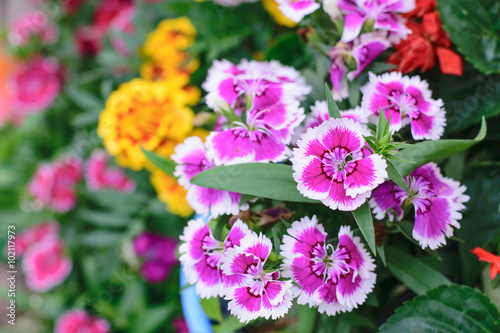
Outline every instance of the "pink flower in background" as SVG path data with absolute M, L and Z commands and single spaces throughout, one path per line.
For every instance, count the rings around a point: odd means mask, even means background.
M 199 214 L 205 215 L 209 215 L 214 218 L 220 215 L 229 214 L 238 214 L 241 194 L 202 187 L 190 184 L 190 179 L 200 172 L 216 166 L 214 160 L 208 156 L 204 143 L 199 137 L 188 137 L 183 143 L 176 146 L 175 152 L 171 157 L 177 164 L 174 174 L 178 179 L 179 184 L 183 186 L 188 191 L 187 200 L 190 206 Z
M 322 123 L 330 118 L 326 101 L 316 101 L 314 105 L 311 106 L 311 113 L 307 115 L 305 122 L 306 128 L 314 128 L 318 126 Z M 358 106 L 353 109 L 345 110 L 340 110 L 340 113 L 343 119 L 351 119 L 356 122 L 364 124 L 369 122 L 368 121 L 369 112 Z
M 412 135 L 414 139 L 419 140 L 425 139 L 432 140 L 438 140 L 443 134 L 446 123 L 445 114 L 443 103 L 441 99 L 436 100 L 432 99 L 427 81 L 423 80 L 418 76 L 409 77 L 405 76 L 398 72 L 392 72 L 377 76 L 370 72 L 369 79 L 369 83 L 361 89 L 363 93 L 362 103 L 362 107 L 372 113 L 373 123 L 378 117 L 380 107 L 384 112 L 387 119 L 391 116 L 390 129 L 397 132 L 402 128 L 410 124 Z
M 346 78 L 351 81 L 356 77 L 369 65 L 385 50 L 390 47 L 390 43 L 381 33 L 367 33 L 347 43 L 340 41 L 328 52 L 328 54 L 333 63 L 329 70 L 330 72 L 330 80 L 332 84 L 332 93 L 335 100 L 339 100 L 348 97 L 348 86 Z M 346 59 L 350 59 L 351 63 L 346 63 Z
M 242 278 L 238 276 L 229 276 L 223 273 L 220 268 L 221 260 L 227 251 L 239 245 L 241 241 L 246 235 L 250 233 L 248 226 L 239 219 L 234 223 L 228 235 L 224 241 L 219 241 L 214 238 L 208 225 L 200 218 L 188 222 L 180 239 L 184 242 L 179 248 L 180 260 L 183 266 L 183 269 L 190 284 L 196 284 L 196 291 L 199 296 L 203 298 L 208 298 L 218 296 L 222 296 L 231 290 L 231 288 L 242 282 Z
M 68 311 L 60 316 L 57 320 L 55 326 L 54 333 L 110 333 L 111 329 L 108 321 L 100 317 L 94 316 L 90 316 L 87 312 L 83 310 L 76 309 Z
M 133 239 L 133 245 L 136 256 L 145 259 L 140 269 L 141 275 L 148 281 L 153 283 L 162 281 L 167 278 L 173 266 L 177 265 L 178 261 L 175 252 L 177 246 L 177 242 L 175 239 L 147 232 L 144 232 Z
M 26 276 L 26 282 L 29 288 L 36 292 L 45 292 L 62 283 L 68 276 L 72 268 L 72 263 L 70 259 L 64 256 L 64 246 L 61 240 L 57 238 L 48 238 L 43 241 L 32 246 L 28 249 L 24 255 L 22 266 Z
M 101 30 L 93 26 L 83 26 L 76 29 L 74 40 L 77 53 L 82 56 L 93 56 L 99 53 L 103 46 L 102 40 L 103 34 Z
M 312 13 L 317 10 L 321 6 L 316 1 L 312 0 L 275 0 L 278 4 L 278 8 L 282 13 L 285 16 L 291 20 L 297 23 L 301 21 L 305 16 Z
M 295 171 L 293 175 L 299 191 L 305 196 L 312 199 L 321 200 L 324 204 L 332 209 L 351 211 L 361 206 L 370 195 L 372 190 L 382 183 L 387 176 L 385 160 L 379 155 L 370 153 L 367 149 L 363 148 L 365 141 L 362 134 L 367 133 L 365 127 L 351 119 L 336 119 L 332 118 L 317 127 L 308 129 L 297 143 L 298 148 L 293 150 L 292 166 Z
M 36 56 L 18 66 L 9 79 L 9 84 L 11 93 L 14 99 L 13 106 L 17 113 L 22 114 L 26 114 L 32 112 L 39 112 L 49 107 L 60 93 L 62 85 L 62 70 L 56 59 L 52 58 L 44 58 L 40 56 Z
M 32 38 L 39 38 L 40 41 L 45 44 L 53 44 L 57 41 L 58 33 L 57 27 L 50 23 L 45 13 L 40 11 L 26 13 L 12 21 L 9 27 L 8 38 L 11 43 L 16 46 L 23 46 L 28 45 Z
M 412 31 L 405 26 L 405 20 L 400 14 L 406 13 L 411 11 L 415 8 L 415 4 L 414 0 L 379 0 L 375 1 L 369 0 L 335 0 L 336 4 L 343 15 L 344 13 L 344 28 L 341 40 L 344 42 L 350 42 L 359 35 L 365 22 L 370 21 L 374 21 L 373 29 L 387 31 L 393 34 L 398 34 L 402 39 Z
M 281 247 L 281 255 L 285 257 L 282 267 L 284 277 L 291 277 L 301 288 L 297 304 L 307 304 L 311 307 L 317 306 L 320 313 L 331 315 L 352 310 L 362 304 L 373 289 L 376 278 L 374 271 L 375 267 L 373 260 L 365 249 L 359 237 L 354 237 L 349 226 L 341 226 L 338 236 L 338 245 L 336 249 L 330 244 L 326 244 L 327 235 L 322 225 L 318 223 L 316 216 L 311 217 L 305 217 L 293 223 L 291 228 L 287 231 L 289 235 L 285 235 Z
M 222 272 L 229 277 L 238 281 L 235 287 L 229 289 L 226 293 L 225 299 L 230 300 L 228 308 L 232 314 L 237 316 L 241 321 L 246 323 L 251 320 L 261 317 L 276 319 L 285 315 L 288 311 L 292 304 L 292 294 L 291 290 L 292 284 L 290 280 L 286 281 L 279 280 L 280 275 L 278 270 L 270 271 L 264 270 L 264 265 L 272 250 L 272 244 L 270 240 L 262 234 L 258 235 L 253 231 L 242 238 L 239 246 L 227 250 L 227 253 L 222 258 Z
M 463 215 L 459 212 L 465 208 L 464 203 L 469 200 L 469 196 L 465 195 L 466 187 L 458 182 L 443 176 L 436 163 L 430 163 L 416 169 L 410 176 L 405 178 L 413 197 L 409 196 L 404 190 L 391 181 L 387 181 L 374 190 L 370 204 L 377 219 L 382 219 L 388 214 L 390 220 L 394 219 L 401 220 L 403 216 L 402 205 L 412 203 L 415 210 L 415 225 L 413 231 L 413 238 L 417 240 L 423 248 L 435 249 L 446 244 L 446 237 L 452 237 L 454 228 L 460 228 L 459 221 Z
M 37 204 L 42 207 L 48 207 L 53 210 L 61 213 L 69 211 L 75 206 L 77 199 L 75 188 L 75 184 L 81 180 L 83 171 L 83 162 L 78 158 L 71 156 L 51 164 L 45 163 L 39 165 L 34 175 L 29 184 L 29 192 L 34 198 Z
M 25 229 L 16 235 L 15 248 L 16 253 L 16 257 L 21 257 L 30 247 L 42 242 L 47 239 L 52 238 L 59 238 L 59 226 L 58 222 L 54 221 L 46 221 Z
M 129 193 L 134 191 L 136 186 L 135 182 L 129 179 L 122 168 L 116 167 L 108 167 L 109 156 L 103 149 L 95 149 L 92 153 L 87 163 L 86 172 L 85 174 L 88 187 L 92 191 L 97 191 L 103 189 L 110 189 L 122 192 L 126 192 Z
M 114 20 L 120 15 L 122 11 L 127 10 L 133 7 L 133 0 L 103 0 L 95 9 L 93 21 L 93 26 L 94 26 L 102 31 L 107 31 L 112 25 Z
M 177 333 L 189 333 L 189 329 L 186 322 L 184 318 L 176 318 L 173 323 L 173 326 Z

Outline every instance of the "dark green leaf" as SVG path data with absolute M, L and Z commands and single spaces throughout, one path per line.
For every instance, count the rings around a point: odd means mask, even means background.
M 387 263 L 385 253 L 385 249 L 384 245 L 380 245 L 382 246 L 377 246 L 377 252 L 385 267 L 387 267 Z
M 297 332 L 306 333 L 311 333 L 315 332 L 315 327 L 316 319 L 319 314 L 316 308 L 310 308 L 310 307 L 306 305 L 307 306 L 300 306 L 300 310 L 299 312 Z
M 176 163 L 164 157 L 160 156 L 153 152 L 143 149 L 142 150 L 148 160 L 163 171 L 169 175 L 176 178 L 174 175 L 175 167 L 176 167 Z
M 329 116 L 332 118 L 341 119 L 342 117 L 339 110 L 337 105 L 334 100 L 331 92 L 328 86 L 329 85 L 325 83 L 326 97 L 328 108 Z
M 355 107 L 359 104 L 360 98 L 360 80 L 358 79 L 354 79 L 348 86 L 348 95 L 349 103 L 353 109 Z
M 214 320 L 217 322 L 222 322 L 223 319 L 221 309 L 220 302 L 220 298 L 216 297 L 211 297 L 213 298 L 203 299 L 200 300 L 200 304 L 204 312 L 208 317 L 209 319 Z
M 448 285 L 452 282 L 438 271 L 412 256 L 398 249 L 387 246 L 385 248 L 385 252 L 388 268 L 397 278 L 417 294 L 423 294 L 428 290 L 441 285 Z
M 355 219 L 360 230 L 374 255 L 376 255 L 375 235 L 372 217 L 370 209 L 367 201 L 364 204 L 352 212 Z
M 130 222 L 130 218 L 122 213 L 114 212 L 105 212 L 86 209 L 81 209 L 83 210 L 78 211 L 78 217 L 83 220 L 95 225 L 103 227 L 122 227 L 127 226 Z
M 81 243 L 87 246 L 92 247 L 111 247 L 117 245 L 121 238 L 122 234 L 119 232 L 115 232 L 103 230 L 97 230 L 84 233 L 81 237 Z
M 438 1 L 438 8 L 443 26 L 453 43 L 466 58 L 471 63 L 480 71 L 487 74 L 498 73 L 500 72 L 500 4 L 499 0 L 483 0 L 479 1 L 463 0 L 449 0 L 445 1 Z
M 191 183 L 200 186 L 239 193 L 278 200 L 296 202 L 319 203 L 319 201 L 306 198 L 297 190 L 297 184 L 293 178 L 293 170 L 291 166 L 282 164 L 247 163 L 243 164 L 215 167 L 202 172 L 198 174 L 191 179 Z
M 403 177 L 405 177 L 409 175 L 418 167 L 427 163 L 451 156 L 464 150 L 474 145 L 484 139 L 487 130 L 486 126 L 486 122 L 483 116 L 483 118 L 480 131 L 474 139 L 470 140 L 448 140 L 426 141 L 415 144 L 410 148 L 403 149 L 398 156 L 415 163 L 407 163 L 399 162 L 393 164 L 400 172 Z
M 148 308 L 143 311 L 134 322 L 132 329 L 132 333 L 147 333 L 156 331 L 160 326 L 164 322 L 168 319 L 169 316 L 173 313 L 174 309 L 171 305 L 165 305 L 161 306 L 157 306 Z
M 404 303 L 404 305 L 396 310 L 396 311 L 380 329 L 379 333 L 409 333 L 413 332 L 424 333 L 500 333 L 500 315 L 497 309 L 486 296 L 477 290 L 467 286 L 449 285 L 451 286 L 442 286 L 429 290 L 425 295 L 417 296 L 412 300 Z
M 387 165 L 387 166 L 386 170 L 390 179 L 399 186 L 403 189 L 411 196 L 413 196 L 413 195 L 407 185 L 399 171 L 396 168 L 391 161 L 387 160 L 386 159 Z
M 412 234 L 414 226 L 414 225 L 410 223 L 405 221 L 402 221 L 397 223 L 397 227 L 406 238 L 413 243 L 418 246 L 420 246 L 420 245 L 417 240 L 414 239 Z M 424 251 L 429 254 L 436 258 L 437 260 L 442 261 L 442 259 L 438 252 L 439 251 L 428 249 L 430 248 L 425 248 Z

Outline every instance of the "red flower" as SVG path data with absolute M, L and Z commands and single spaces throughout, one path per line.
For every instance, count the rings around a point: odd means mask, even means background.
M 480 261 L 484 261 L 490 263 L 490 276 L 492 280 L 493 280 L 500 271 L 500 256 L 495 255 L 479 247 L 475 247 L 471 252 L 477 256 Z
M 456 53 L 450 49 L 451 43 L 446 33 L 442 28 L 440 19 L 437 12 L 435 12 L 435 0 L 421 0 L 416 2 L 416 9 L 404 16 L 408 18 L 421 19 L 421 23 L 415 20 L 407 22 L 407 26 L 414 32 L 408 36 L 408 38 L 395 45 L 396 52 L 388 58 L 388 63 L 398 66 L 398 70 L 406 74 L 420 68 L 422 72 L 431 69 L 435 64 L 435 58 L 437 56 L 442 73 L 461 76 L 463 71 L 463 67 L 462 58 Z
M 93 56 L 99 53 L 102 47 L 102 39 L 103 35 L 102 31 L 92 26 L 82 26 L 76 30 L 75 35 L 75 46 L 78 54 L 82 56 Z

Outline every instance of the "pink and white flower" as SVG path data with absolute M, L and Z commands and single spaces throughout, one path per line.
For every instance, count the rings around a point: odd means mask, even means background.
M 202 218 L 189 221 L 180 238 L 184 243 L 179 247 L 180 259 L 183 269 L 190 284 L 196 284 L 196 291 L 199 296 L 203 298 L 208 298 L 218 296 L 222 296 L 232 288 L 242 282 L 243 278 L 236 276 L 229 276 L 221 271 L 221 260 L 226 254 L 228 250 L 240 245 L 241 240 L 250 232 L 248 226 L 239 219 L 234 223 L 228 235 L 224 241 L 219 241 L 214 238 L 210 229 Z
M 368 134 L 363 126 L 351 119 L 337 119 L 331 118 L 315 128 L 310 128 L 302 136 L 293 152 L 292 165 L 294 172 L 293 176 L 298 185 L 298 190 L 305 196 L 312 199 L 320 200 L 327 206 L 334 210 L 352 211 L 361 206 L 370 195 L 372 190 L 382 183 L 387 176 L 385 160 L 379 154 L 371 154 L 364 146 L 365 142 L 363 135 Z
M 122 192 L 126 192 L 129 193 L 134 191 L 136 186 L 135 182 L 128 178 L 123 169 L 116 167 L 108 167 L 109 156 L 103 149 L 98 149 L 93 151 L 87 163 L 86 172 L 86 179 L 88 187 L 92 191 L 97 191 L 103 189 L 110 189 Z
M 330 72 L 330 80 L 332 84 L 332 93 L 335 100 L 341 100 L 348 97 L 348 85 L 346 79 L 351 81 L 356 77 L 372 62 L 385 50 L 390 46 L 389 40 L 379 33 L 367 33 L 347 43 L 340 41 L 327 53 L 333 62 L 329 70 Z M 345 59 L 350 59 L 352 64 L 347 64 Z M 355 69 L 348 68 L 354 64 L 356 65 Z
M 284 277 L 291 277 L 300 287 L 298 299 L 298 304 L 307 304 L 311 307 L 318 307 L 319 312 L 329 315 L 349 311 L 364 303 L 368 294 L 373 290 L 376 278 L 374 261 L 366 250 L 358 237 L 354 237 L 349 226 L 342 226 L 339 232 L 337 249 L 330 244 L 326 244 L 327 234 L 315 215 L 311 218 L 306 217 L 294 222 L 284 237 L 281 249 L 281 256 L 285 257 L 282 267 Z
M 229 249 L 222 259 L 222 272 L 233 279 L 238 279 L 238 285 L 227 292 L 225 299 L 230 300 L 228 307 L 231 313 L 239 318 L 243 323 L 261 317 L 276 319 L 285 315 L 291 306 L 293 298 L 291 288 L 293 283 L 289 280 L 286 281 L 280 280 L 280 274 L 278 270 L 267 272 L 264 268 L 265 263 L 271 252 L 272 248 L 272 244 L 270 240 L 262 234 L 258 235 L 253 232 L 248 234 L 241 240 L 241 244 L 234 248 Z
M 374 21 L 373 29 L 378 30 L 387 31 L 392 34 L 396 34 L 401 38 L 405 38 L 407 34 L 411 34 L 411 30 L 405 26 L 405 19 L 400 15 L 409 12 L 415 8 L 415 0 L 379 0 L 375 1 L 369 0 L 335 0 L 336 4 L 343 15 L 344 13 L 344 28 L 341 40 L 344 42 L 350 42 L 359 35 L 365 22 Z
M 16 257 L 21 257 L 30 247 L 50 238 L 57 238 L 59 235 L 59 226 L 58 222 L 54 221 L 46 221 L 26 229 L 22 231 L 16 235 L 15 248 L 15 253 Z
M 51 105 L 61 91 L 62 85 L 61 68 L 57 60 L 53 58 L 44 58 L 40 56 L 36 56 L 23 64 L 18 68 L 16 68 L 8 82 L 13 99 L 13 107 L 19 115 L 24 115 L 34 112 L 41 112 Z
M 74 309 L 66 312 L 59 317 L 56 322 L 54 330 L 54 333 L 77 333 L 81 332 L 92 333 L 107 333 L 112 332 L 108 321 L 100 317 L 94 316 L 90 316 L 86 311 L 78 309 Z
M 301 21 L 305 16 L 310 14 L 316 11 L 320 6 L 320 4 L 313 0 L 275 0 L 278 4 L 278 8 L 282 13 L 285 16 L 291 20 L 297 23 Z
M 463 215 L 459 212 L 465 208 L 464 203 L 469 200 L 469 196 L 465 195 L 466 187 L 458 182 L 443 176 L 436 163 L 430 163 L 416 169 L 410 176 L 405 178 L 413 197 L 408 196 L 407 192 L 391 181 L 387 181 L 374 190 L 370 204 L 377 219 L 383 219 L 387 214 L 390 220 L 403 218 L 403 207 L 413 203 L 415 214 L 415 225 L 413 231 L 413 238 L 417 240 L 423 248 L 435 249 L 446 244 L 446 237 L 452 237 L 455 228 L 460 228 L 459 221 Z
M 56 238 L 48 238 L 42 242 L 30 247 L 24 255 L 22 266 L 25 273 L 27 286 L 32 290 L 36 292 L 45 292 L 62 283 L 68 276 L 72 268 L 72 263 L 70 259 L 64 256 L 64 245 L 60 239 Z
M 413 138 L 417 140 L 427 139 L 430 140 L 438 140 L 442 135 L 446 124 L 445 113 L 442 99 L 436 100 L 432 99 L 427 81 L 423 80 L 418 76 L 409 77 L 403 75 L 399 72 L 392 72 L 377 76 L 370 72 L 369 79 L 369 83 L 361 89 L 363 93 L 362 107 L 371 113 L 374 123 L 378 117 L 380 107 L 384 112 L 387 119 L 391 116 L 390 131 L 398 131 L 402 128 L 410 124 Z
M 144 232 L 133 239 L 133 247 L 136 255 L 144 259 L 140 269 L 141 275 L 149 282 L 155 283 L 162 281 L 167 278 L 173 266 L 177 265 L 178 261 L 175 253 L 177 245 L 177 241 L 175 239 L 147 232 Z
M 53 44 L 57 41 L 58 33 L 57 27 L 50 23 L 46 14 L 41 11 L 35 11 L 26 13 L 12 21 L 9 27 L 8 38 L 11 43 L 16 46 L 23 46 L 28 45 L 32 38 L 37 37 L 43 44 Z
M 174 174 L 178 179 L 179 184 L 183 186 L 188 192 L 186 198 L 189 204 L 198 214 L 209 215 L 214 218 L 220 215 L 229 214 L 238 214 L 241 194 L 237 193 L 207 188 L 190 184 L 190 179 L 200 172 L 211 168 L 217 165 L 214 160 L 210 157 L 204 144 L 200 138 L 195 136 L 187 138 L 182 144 L 175 146 L 175 152 L 171 157 L 177 164 Z
M 214 0 L 214 2 L 222 6 L 230 7 L 234 7 L 239 5 L 242 3 L 249 3 L 258 1 L 256 0 Z

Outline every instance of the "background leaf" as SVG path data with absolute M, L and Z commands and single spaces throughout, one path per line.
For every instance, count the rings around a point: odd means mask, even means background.
M 364 204 L 352 212 L 353 215 L 357 223 L 360 230 L 368 244 L 373 254 L 376 255 L 375 236 L 372 216 L 368 202 L 365 202 Z
M 176 163 L 164 157 L 160 156 L 153 152 L 143 149 L 142 150 L 143 152 L 149 161 L 153 163 L 156 166 L 169 175 L 175 178 L 174 174 Z

